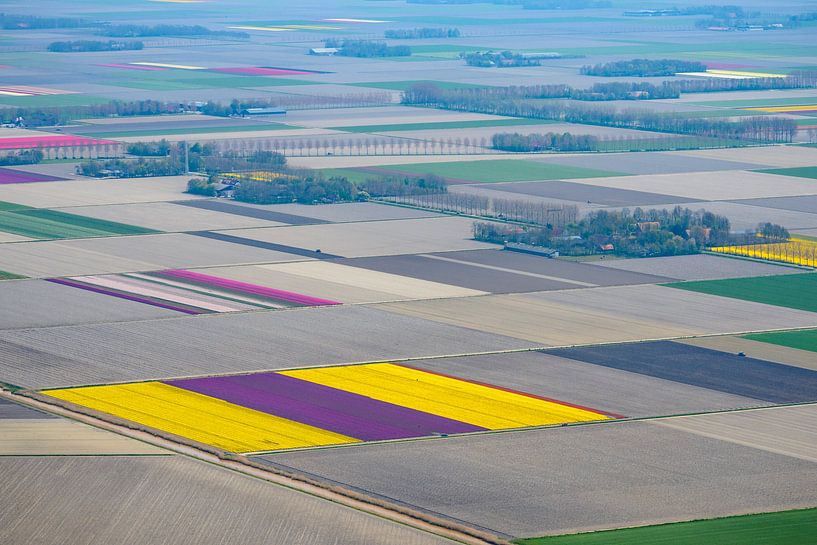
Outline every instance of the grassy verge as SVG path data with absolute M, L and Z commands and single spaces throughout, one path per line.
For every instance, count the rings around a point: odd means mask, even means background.
M 817 312 L 817 272 L 800 274 L 700 281 L 683 282 L 666 284 L 666 286 L 698 292 L 779 306 L 808 311 Z
M 797 510 L 722 518 L 580 534 L 518 540 L 519 545 L 724 545 L 812 545 L 817 542 L 817 509 Z
M 751 334 L 743 337 L 747 339 L 808 351 L 817 352 L 817 329 L 811 330 L 792 331 L 758 334 Z

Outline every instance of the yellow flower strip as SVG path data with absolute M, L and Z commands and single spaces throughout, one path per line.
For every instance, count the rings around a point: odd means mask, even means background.
M 489 429 L 500 429 L 608 419 L 606 415 L 557 403 L 396 365 L 385 363 L 288 371 L 282 371 L 281 374 L 351 392 L 368 397 Z
M 710 248 L 714 252 L 755 258 L 815 267 L 817 263 L 817 243 L 801 240 L 798 240 L 786 243 L 776 243 L 749 245 L 740 245 L 716 247 Z
M 791 112 L 810 111 L 817 110 L 817 104 L 813 105 L 797 105 L 793 106 L 765 107 L 759 107 L 743 108 L 746 110 L 757 111 L 761 111 L 771 113 L 780 113 Z
M 70 402 L 232 452 L 249 452 L 359 442 L 359 440 L 276 416 L 243 407 L 215 398 L 157 382 L 89 387 L 44 391 L 43 394 Z

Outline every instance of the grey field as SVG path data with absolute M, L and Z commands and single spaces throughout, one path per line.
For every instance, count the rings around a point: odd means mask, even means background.
M 701 280 L 785 274 L 792 274 L 802 270 L 790 266 L 770 264 L 713 255 L 697 254 L 699 255 L 676 256 L 636 259 L 626 259 L 595 261 L 591 265 L 612 269 L 651 274 L 683 280 Z
M 413 367 L 512 389 L 627 417 L 659 416 L 760 406 L 768 402 L 617 369 L 608 368 L 560 357 L 543 352 L 534 351 L 521 353 L 471 356 L 413 361 L 407 364 Z
M 43 327 L 89 323 L 115 322 L 152 319 L 178 316 L 178 312 L 63 285 L 40 280 L 20 280 L 5 283 L 0 291 L 0 330 Z
M 399 543 L 407 545 L 442 545 L 452 542 L 295 491 L 179 456 L 33 457 L 0 456 L 0 472 L 15 478 L 0 480 L 0 497 L 15 500 L 0 502 L 0 543 L 107 545 L 113 543 L 152 545 L 160 543 L 215 545 L 230 543 L 253 545 L 283 544 L 302 545 L 379 545 L 385 543 Z
M 697 158 L 693 161 L 681 156 L 668 153 L 644 152 L 604 154 L 546 158 L 540 161 L 562 165 L 576 166 L 636 174 L 664 174 L 726 170 L 744 170 L 762 168 L 762 165 L 753 164 L 749 162 L 741 162 L 703 158 Z
M 5 381 L 22 387 L 41 388 L 207 374 L 234 373 L 285 368 L 501 350 L 536 346 L 531 342 L 441 324 L 358 306 L 339 306 L 256 313 L 209 315 L 160 320 L 0 332 L 0 376 Z
M 276 454 L 260 458 L 271 463 L 291 467 L 330 481 L 345 484 L 456 519 L 460 519 L 513 536 L 529 536 L 638 525 L 812 506 L 817 500 L 817 463 L 681 431 L 646 422 L 613 422 L 600 424 L 417 441 Z
M 670 203 L 682 204 L 695 202 L 694 199 L 648 192 L 604 187 L 596 187 L 583 184 L 564 181 L 537 181 L 531 182 L 498 183 L 489 185 L 484 189 L 561 200 L 599 204 L 610 206 L 641 206 L 645 207 Z
M 606 286 L 663 282 L 668 278 L 622 271 L 601 271 L 589 265 L 548 259 L 516 252 L 497 250 L 470 250 L 466 251 L 413 255 L 373 257 L 342 260 L 343 264 L 475 289 L 492 293 L 516 293 L 568 289 L 580 287 Z

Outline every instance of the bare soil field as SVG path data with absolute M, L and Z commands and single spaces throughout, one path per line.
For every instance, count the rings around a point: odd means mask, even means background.
M 594 365 L 552 355 L 546 351 L 541 351 L 422 360 L 409 362 L 409 366 L 526 392 L 552 399 L 562 400 L 615 414 L 631 417 L 646 417 L 760 406 L 769 404 L 761 400 L 722 392 L 617 369 Z
M 3 201 L 43 208 L 152 202 L 191 199 L 196 199 L 201 197 L 185 193 L 190 176 L 172 176 L 168 177 L 126 179 L 83 179 L 71 181 L 45 182 L 33 184 L 14 184 L 3 188 Z
M 791 274 L 800 270 L 794 268 L 775 264 L 728 258 L 719 256 L 704 254 L 697 255 L 673 256 L 651 258 L 607 260 L 594 262 L 590 265 L 619 270 L 623 270 L 672 278 L 680 280 L 700 280 L 724 278 L 731 278 L 785 274 Z
M 589 363 L 647 375 L 737 395 L 759 399 L 773 403 L 793 403 L 817 401 L 817 372 L 757 359 L 670 341 L 660 341 L 628 344 L 557 349 L 550 352 L 555 355 Z M 739 375 L 734 369 L 740 366 Z
M 817 371 L 817 363 L 813 352 L 761 342 L 734 336 L 715 336 L 686 339 L 675 341 L 686 344 L 733 354 L 744 353 L 746 356 L 786 365 Z
M 173 203 L 156 202 L 152 203 L 135 203 L 116 205 L 100 205 L 60 209 L 65 212 L 112 221 L 116 221 L 167 232 L 178 232 L 217 229 L 231 229 L 280 226 L 286 223 L 202 209 L 192 206 L 180 206 Z M 210 202 L 206 201 L 192 200 L 191 203 Z
M 754 410 L 704 415 L 686 416 L 653 421 L 654 424 L 726 441 L 817 463 L 817 405 L 811 405 L 767 408 Z
M 260 458 L 274 464 L 296 468 L 331 481 L 340 482 L 440 514 L 515 536 L 532 536 L 594 530 L 810 506 L 817 500 L 817 463 L 644 422 L 613 422 L 602 424 L 342 448 L 284 453 Z
M 152 445 L 84 424 L 61 418 L 44 418 L 40 419 L 0 419 L 0 436 L 4 437 L 0 445 L 0 457 L 13 456 L 54 456 L 111 455 L 165 455 L 171 453 Z
M 813 166 L 817 164 L 817 149 L 798 146 L 768 146 L 764 147 L 741 148 L 676 152 L 677 154 L 693 158 L 704 158 L 761 164 L 771 167 L 798 167 Z
M 253 371 L 418 357 L 424 357 L 534 347 L 531 342 L 403 316 L 357 305 L 346 305 L 271 312 L 237 313 L 133 322 L 126 324 L 102 324 L 0 332 L 0 377 L 9 383 L 32 388 L 39 388 Z
M 15 475 L 15 479 L 4 479 L 0 487 L 2 498 L 14 497 L 16 501 L 0 503 L 0 515 L 16 523 L 0 527 L 0 540 L 7 543 L 34 542 L 53 542 L 56 535 L 62 542 L 98 545 L 124 541 L 136 545 L 151 545 L 157 542 L 220 545 L 226 543 L 285 543 L 295 545 L 379 545 L 383 543 L 402 543 L 408 545 L 445 545 L 449 541 L 292 490 L 179 456 L 125 457 L 0 457 L 0 470 L 6 475 Z M 235 526 L 236 517 L 241 517 L 242 524 Z
M 0 290 L 0 330 L 43 327 L 88 323 L 116 322 L 178 316 L 175 312 L 118 298 L 114 298 L 84 290 L 39 280 L 20 280 L 5 282 Z
M 817 194 L 817 180 L 812 180 L 778 176 L 756 172 L 738 171 L 718 171 L 714 172 L 696 173 L 693 177 L 685 173 L 677 174 L 630 176 L 623 176 L 608 178 L 589 178 L 572 180 L 573 182 L 595 186 L 658 193 L 705 201 L 811 195 Z
M 668 287 L 643 285 L 543 292 L 515 295 L 494 295 L 469 298 L 379 304 L 374 308 L 518 338 L 553 346 L 592 343 L 618 342 L 720 333 L 736 333 L 748 331 L 817 325 L 817 314 L 713 296 L 696 297 L 689 293 L 673 294 Z
M 489 248 L 496 247 L 490 244 L 474 241 L 472 237 L 472 220 L 455 217 L 438 217 L 387 221 L 299 226 L 275 228 L 232 230 L 228 234 L 248 239 L 313 250 L 318 248 L 324 253 L 350 257 L 406 254 Z

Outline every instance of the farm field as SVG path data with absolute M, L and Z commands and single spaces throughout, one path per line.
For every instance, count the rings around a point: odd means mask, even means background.
M 45 395 L 80 405 L 195 441 L 233 452 L 270 451 L 312 446 L 337 445 L 368 441 L 451 434 L 610 419 L 608 415 L 593 410 L 544 399 L 392 364 L 383 363 L 366 365 L 287 371 L 254 375 L 228 376 L 44 391 Z M 153 417 L 148 414 L 156 407 L 162 408 L 163 416 Z
M 562 543 L 810 545 L 817 532 L 817 265 L 801 259 L 817 234 L 817 26 L 807 2 L 704 6 L 568 0 L 452 3 L 448 0 L 268 2 L 260 0 L 131 0 L 115 3 L 5 0 L 0 15 L 0 486 L 0 544 L 141 545 L 520 545 Z M 778 248 L 743 242 L 783 240 Z M 712 251 L 740 246 L 745 256 Z
M 795 331 L 760 334 L 754 334 L 745 336 L 746 339 L 808 351 L 817 352 L 817 330 L 804 330 L 802 331 Z
M 809 311 L 817 313 L 817 274 L 790 275 L 717 280 L 671 284 L 669 286 L 680 289 L 732 298 Z
M 801 167 L 797 168 L 791 168 L 773 169 L 763 170 L 762 172 L 781 175 L 799 177 L 804 178 L 817 179 L 817 167 Z
M 813 313 L 700 293 L 694 295 L 687 291 L 672 293 L 668 287 L 644 285 L 640 286 L 623 286 L 451 299 L 378 304 L 374 308 L 448 324 L 501 334 L 545 345 L 558 346 L 591 343 L 618 342 L 721 333 L 734 333 L 781 328 L 804 327 L 817 323 L 817 315 Z M 663 308 L 674 308 L 672 313 L 664 312 Z M 707 316 L 708 320 L 701 320 L 699 316 Z
M 654 258 L 595 261 L 592 265 L 613 269 L 630 271 L 645 274 L 669 277 L 673 277 L 679 280 L 706 280 L 760 276 L 789 275 L 798 271 L 794 268 L 782 265 L 721 257 L 716 255 L 702 254 L 700 255 L 658 257 Z
M 537 163 L 530 161 L 506 160 L 495 160 L 493 161 L 436 163 L 432 164 L 417 164 L 381 167 L 384 170 L 399 173 L 422 174 L 433 174 L 447 178 L 475 183 L 488 183 L 567 178 L 585 178 L 619 176 L 624 174 L 584 168 Z
M 438 130 L 453 129 L 464 129 L 490 127 L 510 127 L 532 125 L 541 125 L 546 124 L 540 120 L 536 120 L 520 118 L 509 119 L 438 122 L 394 124 L 342 126 L 332 127 L 333 129 L 348 132 L 371 133 L 380 133 L 404 131 Z
M 529 537 L 699 518 L 802 507 L 813 501 L 812 481 L 817 477 L 813 462 L 669 428 L 656 422 L 620 422 L 377 445 L 358 445 L 337 449 L 272 454 L 258 458 L 277 467 L 295 468 L 335 483 L 345 483 L 379 496 L 393 498 L 449 518 L 463 520 L 514 537 Z M 542 494 L 542 482 L 558 492 L 558 502 Z M 669 492 L 674 501 L 661 500 Z
M 811 538 L 814 527 L 817 522 L 817 509 L 805 509 L 694 521 L 592 533 L 526 539 L 517 541 L 521 545 L 610 545 L 627 544 L 635 542 L 645 545 L 664 543 L 669 540 L 680 545 L 691 545 L 714 540 L 723 545 L 772 545 L 794 543 L 808 543 Z
M 15 474 L 19 481 L 4 480 L 0 487 L 3 498 L 12 494 L 18 499 L 14 505 L 3 505 L 6 516 L 22 520 L 18 525 L 2 527 L 0 536 L 4 541 L 13 542 L 27 539 L 34 533 L 58 534 L 76 542 L 89 534 L 88 513 L 97 513 L 92 529 L 102 543 L 128 535 L 132 544 L 147 545 L 153 542 L 150 536 L 142 532 L 132 533 L 134 521 L 175 541 L 191 540 L 206 545 L 226 543 L 236 539 L 246 542 L 269 540 L 310 545 L 317 545 L 333 540 L 340 545 L 373 545 L 384 542 L 398 542 L 416 545 L 445 545 L 450 541 L 304 494 L 180 456 L 133 456 L 75 457 L 0 457 L 3 474 Z M 231 528 L 229 523 L 236 511 L 242 512 L 246 523 L 239 528 Z M 210 515 L 193 529 L 185 521 L 198 516 L 202 509 Z M 52 493 L 54 489 L 71 491 L 71 501 Z M 27 483 L 23 491 L 17 490 L 17 482 Z M 157 496 L 164 499 L 157 505 Z
M 101 220 L 53 210 L 35 209 L 17 209 L 0 213 L 0 230 L 5 232 L 30 238 L 43 239 L 58 239 L 148 234 L 156 231 L 112 221 Z
M 109 323 L 0 332 L 4 356 L 0 361 L 0 374 L 5 382 L 29 388 L 49 388 L 175 377 L 268 370 L 368 361 L 385 361 L 416 357 L 527 348 L 536 347 L 535 343 L 500 335 L 440 324 L 356 305 L 341 305 L 279 312 L 229 313 L 212 316 L 191 316 L 168 320 L 137 321 L 125 324 Z M 254 342 L 263 333 L 270 342 L 261 344 Z M 321 331 L 321 343 L 315 343 L 315 331 Z M 28 368 L 19 368 L 18 361 L 28 361 Z M 355 343 L 348 343 L 349 338 L 360 339 Z

